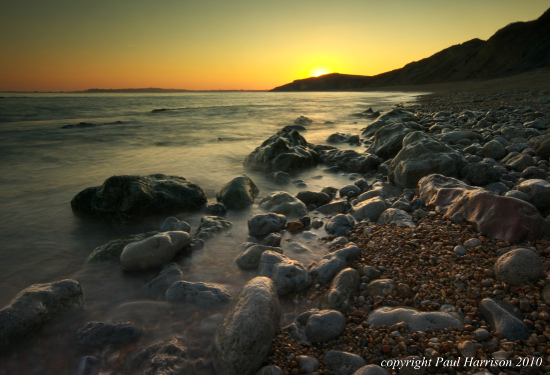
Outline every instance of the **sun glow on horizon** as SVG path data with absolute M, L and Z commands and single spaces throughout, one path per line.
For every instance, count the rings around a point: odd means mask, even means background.
M 334 71 L 332 69 L 322 66 L 315 66 L 317 67 L 313 67 L 309 72 L 309 76 L 312 77 L 316 77 L 327 74 L 331 73 Z

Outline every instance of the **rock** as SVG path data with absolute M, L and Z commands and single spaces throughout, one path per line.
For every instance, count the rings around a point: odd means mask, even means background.
M 490 158 L 497 160 L 498 160 L 506 156 L 506 151 L 504 146 L 499 142 L 495 140 L 491 140 L 484 145 L 482 151 L 484 156 Z
M 177 336 L 156 343 L 146 348 L 133 352 L 127 361 L 124 369 L 126 374 L 153 374 L 174 375 L 187 373 L 192 370 L 192 365 L 188 358 L 187 348 L 183 344 L 184 338 Z
M 508 341 L 523 340 L 530 336 L 530 331 L 526 324 L 523 322 L 523 318 L 520 310 L 516 307 L 503 301 L 497 301 L 490 298 L 484 298 L 479 305 L 479 310 L 484 318 L 488 321 L 495 331 L 503 335 Z
M 534 240 L 544 235 L 546 226 L 544 219 L 534 206 L 526 202 L 512 198 L 493 195 L 482 189 L 471 187 L 458 180 L 440 175 L 435 174 L 424 178 L 418 184 L 418 195 L 429 207 L 433 207 L 438 211 L 455 220 L 464 220 L 473 224 L 476 229 L 492 238 L 513 242 L 519 242 L 525 240 Z
M 110 224 L 126 224 L 136 222 L 147 216 L 158 215 L 169 215 L 199 209 L 204 206 L 207 201 L 206 195 L 200 187 L 181 177 L 158 174 L 147 176 L 131 176 L 127 175 L 110 177 L 100 186 L 88 188 L 77 194 L 71 201 L 71 205 L 73 212 L 77 217 L 84 218 L 88 217 L 102 220 Z
M 118 346 L 122 346 L 137 340 L 138 338 L 143 332 L 142 330 L 134 326 L 133 322 L 126 322 L 111 324 L 107 324 L 99 322 L 90 322 L 77 330 L 76 335 L 76 341 L 78 345 L 89 347 L 104 347 L 107 345 Z
M 405 307 L 391 308 L 393 307 L 381 307 L 368 314 L 367 321 L 372 327 L 377 327 L 383 325 L 391 326 L 398 323 L 403 322 L 407 323 L 411 331 L 424 331 L 427 329 L 433 329 L 438 328 L 441 330 L 446 329 L 460 329 L 462 326 L 462 317 L 451 305 L 442 305 L 439 311 L 422 312 L 413 308 Z
M 509 141 L 511 141 L 516 138 L 523 138 L 528 139 L 534 136 L 537 136 L 541 134 L 538 130 L 520 127 L 510 126 L 503 126 L 500 130 L 501 134 Z
M 394 293 L 395 289 L 395 282 L 391 279 L 377 279 L 372 281 L 367 285 L 366 290 L 367 295 L 372 297 L 381 296 L 385 297 L 389 295 Z
M 366 153 L 359 153 L 354 150 L 339 150 L 333 149 L 331 150 L 320 151 L 320 155 L 321 159 L 325 164 L 337 166 L 342 171 L 354 173 L 365 173 L 377 169 L 383 160 L 374 154 Z
M 378 279 L 380 277 L 381 273 L 380 271 L 371 266 L 364 266 L 359 269 L 359 272 L 362 277 L 366 277 L 372 280 Z
M 222 203 L 229 209 L 233 209 L 238 210 L 246 208 L 252 205 L 259 191 L 259 190 L 252 180 L 245 173 L 243 176 L 237 177 L 232 180 L 223 186 L 221 190 L 218 192 L 216 197 L 218 201 Z
M 286 185 L 290 183 L 291 179 L 289 174 L 285 172 L 281 171 L 276 171 L 278 172 L 272 172 L 269 176 L 270 180 L 279 185 Z
M 296 196 L 299 200 L 303 202 L 307 206 L 314 205 L 315 207 L 319 207 L 329 203 L 331 201 L 331 197 L 327 194 L 323 192 L 301 191 Z
M 342 199 L 344 200 L 341 200 L 335 201 L 319 207 L 314 211 L 316 211 L 322 214 L 328 215 L 337 213 L 341 214 L 345 213 L 351 209 L 351 205 L 348 200 Z
M 281 233 L 275 232 L 276 233 L 271 233 L 265 236 L 262 240 L 260 244 L 263 245 L 273 247 L 280 247 L 281 245 L 282 236 Z
M 476 349 L 474 343 L 468 340 L 461 342 L 458 347 L 458 349 L 460 353 L 463 357 L 475 357 L 476 353 Z
M 352 261 L 359 257 L 361 253 L 360 249 L 355 244 L 351 243 L 346 247 L 326 255 L 317 262 L 310 266 L 310 272 L 311 276 L 316 278 L 318 282 L 324 284 L 330 282 L 337 273 L 343 269 L 349 267 Z
M 315 357 L 311 356 L 298 356 L 297 358 L 298 362 L 298 366 L 300 369 L 304 369 L 307 373 L 316 372 L 319 368 L 320 364 L 319 360 Z
M 280 367 L 272 365 L 268 365 L 270 366 L 265 366 L 260 369 L 255 375 L 284 375 L 284 373 Z
M 382 214 L 388 207 L 387 202 L 383 199 L 379 197 L 374 197 L 369 199 L 362 201 L 352 208 L 351 215 L 358 221 L 367 220 L 375 222 L 379 219 Z
M 384 368 L 377 365 L 369 365 L 359 368 L 355 373 L 354 371 L 353 375 L 389 375 L 389 374 Z
M 313 122 L 314 121 L 309 118 L 304 116 L 300 116 L 294 120 L 294 125 L 299 125 L 304 126 L 312 124 Z
M 294 242 L 286 244 L 284 248 L 285 252 L 289 252 L 295 254 L 311 254 L 312 252 L 309 248 L 301 244 L 296 242 Z
M 402 187 L 415 187 L 418 181 L 422 178 L 431 174 L 436 173 L 454 177 L 458 176 L 463 167 L 466 165 L 466 161 L 460 153 L 422 132 L 417 131 L 407 135 L 403 140 L 403 148 L 391 162 L 389 168 L 389 180 L 395 184 Z
M 550 208 L 550 182 L 540 179 L 533 179 L 524 181 L 517 186 L 517 190 L 524 193 L 528 196 L 529 200 L 539 211 L 543 212 L 549 208 Z
M 224 231 L 228 230 L 232 227 L 232 223 L 222 217 L 216 216 L 205 216 L 201 218 L 199 227 L 197 228 L 196 237 L 203 240 L 207 240 L 212 238 Z
M 412 211 L 412 207 L 409 201 L 405 198 L 401 198 L 393 203 L 391 206 L 391 208 L 393 208 L 401 210 L 406 212 L 410 212 Z
M 276 134 L 266 140 L 250 154 L 244 159 L 244 167 L 254 170 L 265 171 L 279 171 L 288 172 L 302 169 L 314 166 L 320 161 L 319 156 L 316 151 L 309 147 L 305 139 L 301 136 L 299 132 L 288 128 L 284 128 Z
M 491 333 L 485 329 L 481 328 L 479 328 L 474 331 L 474 336 L 475 340 L 479 342 L 483 342 L 489 340 L 491 337 Z
M 527 180 L 532 179 L 540 179 L 544 180 L 548 177 L 548 173 L 544 170 L 540 168 L 533 166 L 531 166 L 522 171 L 521 176 L 523 178 Z
M 450 131 L 442 134 L 440 138 L 443 142 L 450 144 L 459 144 L 461 141 L 466 140 L 472 141 L 473 140 L 479 139 L 479 135 L 477 133 L 470 131 Z
M 540 144 L 536 150 L 536 154 L 535 155 L 545 159 L 548 159 L 550 156 L 550 138 L 549 138 L 540 143 Z
M 159 267 L 170 261 L 175 255 L 187 246 L 191 244 L 191 237 L 187 232 L 179 231 L 172 231 L 160 233 L 140 241 L 131 243 L 125 246 L 120 257 L 120 261 L 122 268 L 129 271 L 142 270 Z
M 355 269 L 347 268 L 338 273 L 334 278 L 331 283 L 330 289 L 326 293 L 320 306 L 327 309 L 337 310 L 343 312 L 347 311 L 349 306 L 349 302 L 351 298 L 356 292 L 360 282 L 360 275 Z
M 231 296 L 223 285 L 198 282 L 191 282 L 180 280 L 171 285 L 166 292 L 165 296 L 168 301 L 175 302 L 184 302 L 203 307 L 216 307 L 227 303 Z
M 459 246 L 455 246 L 455 249 L 454 247 L 453 251 L 457 256 L 463 256 L 467 254 L 467 251 L 465 247 L 458 245 Z
M 340 133 L 337 132 L 332 134 L 327 138 L 326 142 L 336 144 L 343 143 L 347 142 L 350 136 L 346 134 Z
M 354 228 L 355 222 L 352 216 L 344 214 L 338 214 L 334 216 L 326 223 L 325 228 L 328 234 L 331 234 L 335 236 L 342 236 L 346 234 Z
M 412 216 L 406 212 L 402 210 L 394 208 L 387 208 L 381 215 L 377 222 L 379 224 L 394 224 L 401 227 L 405 226 L 412 227 L 416 227 L 416 225 L 412 219 Z
M 374 154 L 386 160 L 395 157 L 402 147 L 402 142 L 404 137 L 411 132 L 421 130 L 420 126 L 412 121 L 407 123 L 395 123 L 388 125 L 382 127 L 373 134 L 374 142 L 367 148 L 367 152 Z
M 352 198 L 357 196 L 361 193 L 361 189 L 357 186 L 354 184 L 350 184 L 352 185 L 347 185 L 340 189 L 339 193 L 341 198 L 345 198 L 347 197 Z
M 329 341 L 339 336 L 344 332 L 346 325 L 346 321 L 344 315 L 338 311 L 334 310 L 323 310 L 309 316 L 309 317 L 305 326 L 305 334 L 307 341 L 313 342 L 313 343 Z
M 265 251 L 271 251 L 276 252 L 282 254 L 283 252 L 282 248 L 278 247 L 274 247 L 261 245 L 253 245 L 245 250 L 243 253 L 236 258 L 236 262 L 239 267 L 244 270 L 253 270 L 257 269 L 260 263 L 260 259 L 262 255 Z
M 306 289 L 311 283 L 311 278 L 307 270 L 300 262 L 290 259 L 279 253 L 270 251 L 266 251 L 262 253 L 259 264 L 259 275 L 262 276 L 269 277 L 274 282 L 278 295 L 281 296 L 294 292 L 300 292 Z
M 483 186 L 500 180 L 501 173 L 491 165 L 486 163 L 471 163 L 462 169 L 461 173 L 463 178 L 467 179 L 472 185 Z
M 153 231 L 129 236 L 121 239 L 116 239 L 94 249 L 87 259 L 87 263 L 98 263 L 110 261 L 119 261 L 120 257 L 125 246 L 131 243 L 140 241 L 160 233 L 156 231 Z
M 288 193 L 283 191 L 279 191 L 271 194 L 262 199 L 260 203 L 260 208 L 265 210 L 271 212 L 284 215 L 288 217 L 299 217 L 303 216 L 307 214 L 307 209 L 305 204 L 300 200 Z
M 361 357 L 355 354 L 350 353 L 336 350 L 329 350 L 324 358 L 324 362 L 327 363 L 336 375 L 350 375 L 366 364 L 365 360 Z
M 279 326 L 281 311 L 274 283 L 267 277 L 256 277 L 245 285 L 216 333 L 212 349 L 212 359 L 216 372 L 228 375 L 236 375 L 251 374 L 259 368 L 269 353 L 274 336 Z
M 532 157 L 530 155 L 521 153 L 511 158 L 507 161 L 506 160 L 505 166 L 509 168 L 510 169 L 520 172 L 529 167 L 534 165 L 534 161 Z
M 403 123 L 409 121 L 415 121 L 416 119 L 413 113 L 407 110 L 403 109 L 394 109 L 377 118 L 377 119 L 362 130 L 362 136 L 367 137 L 371 137 L 379 130 L 383 127 L 389 124 L 396 124 Z
M 252 236 L 263 237 L 271 233 L 278 232 L 284 229 L 287 221 L 286 217 L 283 215 L 272 213 L 267 214 L 258 214 L 253 216 L 248 222 L 249 234 Z
M 189 233 L 191 229 L 189 224 L 185 221 L 181 221 L 174 217 L 168 217 L 163 223 L 160 228 L 161 233 L 162 232 L 171 231 L 183 231 Z
M 165 269 L 154 279 L 145 285 L 145 288 L 147 295 L 153 298 L 164 297 L 167 289 L 175 282 L 184 279 L 183 274 L 177 263 L 172 266 Z
M 222 203 L 215 203 L 209 205 L 205 208 L 205 212 L 209 215 L 214 216 L 225 216 L 227 213 L 227 207 Z
M 532 250 L 525 248 L 518 248 L 513 250 L 512 250 L 499 257 L 494 266 L 495 273 L 497 280 L 502 281 L 510 285 L 517 285 L 534 283 L 543 277 L 543 263 L 541 258 Z
M 96 357 L 92 356 L 83 356 L 77 365 L 76 375 L 92 375 L 97 373 L 100 367 L 101 363 L 100 359 Z
M 43 284 L 34 284 L 21 291 L 9 304 L 0 310 L 0 347 L 7 346 L 38 332 L 46 323 L 61 313 L 83 305 L 83 296 L 80 284 L 74 280 L 67 279 L 65 280 Z
M 519 199 L 530 203 L 530 199 L 528 195 L 524 193 L 517 190 L 511 190 L 507 192 L 506 191 L 505 196 L 508 197 Z

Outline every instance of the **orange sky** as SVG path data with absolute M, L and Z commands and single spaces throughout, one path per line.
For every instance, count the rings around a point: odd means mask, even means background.
M 0 5 L 0 91 L 71 91 L 92 88 L 132 88 L 153 87 L 191 89 L 268 89 L 308 76 L 331 72 L 372 75 L 399 68 L 410 62 L 425 58 L 442 49 L 475 38 L 487 39 L 497 30 L 512 22 L 534 20 L 550 6 L 549 0 L 465 0 L 457 1 L 435 0 L 314 0 L 265 0 L 259 1 L 229 0 L 3 0 Z

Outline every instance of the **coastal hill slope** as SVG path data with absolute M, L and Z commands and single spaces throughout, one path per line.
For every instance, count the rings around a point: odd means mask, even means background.
M 352 75 L 335 73 L 298 80 L 275 88 L 270 91 L 313 91 L 366 90 L 370 89 L 396 86 L 421 85 L 472 80 L 483 80 L 506 77 L 542 68 L 550 67 L 550 8 L 540 17 L 534 21 L 513 23 L 499 30 L 486 41 L 474 39 L 461 44 L 452 46 L 422 60 L 410 63 L 399 69 L 373 76 Z

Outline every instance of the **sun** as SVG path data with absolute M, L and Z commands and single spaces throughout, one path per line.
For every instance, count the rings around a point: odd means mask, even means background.
M 318 66 L 313 68 L 309 71 L 309 75 L 312 77 L 316 77 L 327 74 L 332 73 L 332 70 L 326 67 L 322 66 Z

